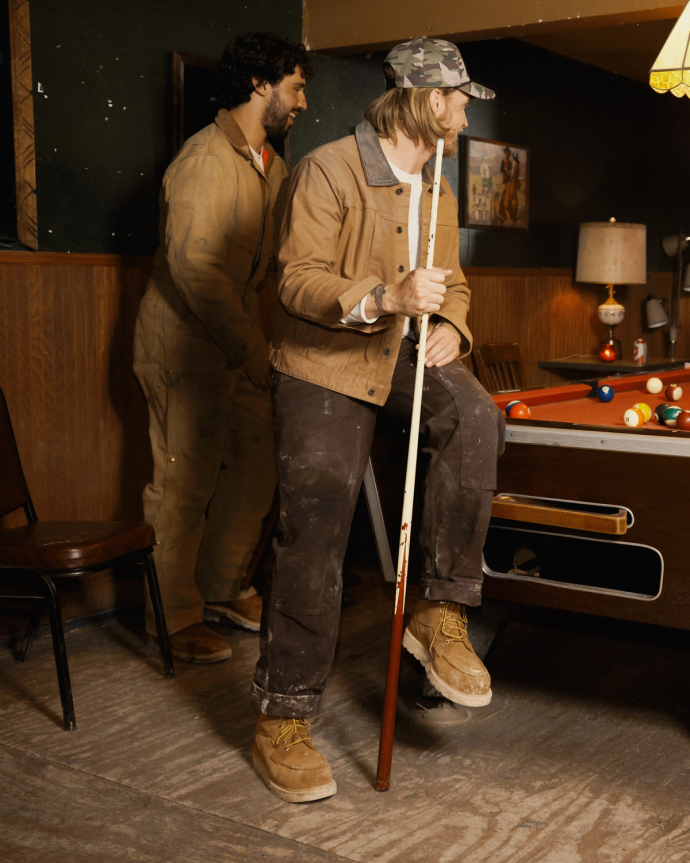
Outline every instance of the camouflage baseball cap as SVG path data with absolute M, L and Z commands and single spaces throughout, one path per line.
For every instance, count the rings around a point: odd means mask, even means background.
M 393 48 L 384 61 L 384 69 L 389 65 L 395 74 L 395 84 L 396 88 L 437 87 L 453 87 L 479 99 L 494 99 L 495 91 L 471 81 L 462 57 L 456 45 L 444 40 L 421 37 L 399 44 Z

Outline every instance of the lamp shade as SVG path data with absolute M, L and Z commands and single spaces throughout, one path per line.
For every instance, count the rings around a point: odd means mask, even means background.
M 584 223 L 580 225 L 577 263 L 575 280 L 579 282 L 603 284 L 645 284 L 647 280 L 646 263 L 646 226 L 641 224 L 619 223 L 612 219 L 610 222 L 598 222 Z
M 685 95 L 690 96 L 690 3 L 688 3 L 675 25 L 650 71 L 650 85 L 656 92 L 663 93 L 669 91 L 679 98 Z
M 651 329 L 663 326 L 668 323 L 668 318 L 659 299 L 650 294 L 646 301 L 646 314 L 648 327 Z
M 678 254 L 680 244 L 680 251 L 683 252 L 690 242 L 690 237 L 683 237 L 678 234 L 672 234 L 662 240 L 662 246 L 667 256 L 672 257 Z

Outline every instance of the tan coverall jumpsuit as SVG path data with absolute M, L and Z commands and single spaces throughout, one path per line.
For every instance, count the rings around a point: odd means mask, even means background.
M 204 602 L 236 600 L 241 588 L 241 581 L 259 537 L 261 521 L 269 509 L 276 480 L 270 395 L 252 386 L 242 364 L 265 343 L 255 288 L 263 280 L 272 250 L 274 204 L 286 171 L 283 161 L 268 147 L 269 157 L 263 173 L 254 160 L 242 132 L 227 111 L 221 109 L 215 122 L 190 138 L 165 172 L 161 194 L 160 246 L 154 259 L 154 268 L 139 308 L 135 334 L 134 369 L 148 402 L 154 475 L 144 492 L 144 519 L 154 525 L 158 542 L 155 557 L 169 632 L 173 633 L 202 620 Z M 147 632 L 156 632 L 147 600 Z

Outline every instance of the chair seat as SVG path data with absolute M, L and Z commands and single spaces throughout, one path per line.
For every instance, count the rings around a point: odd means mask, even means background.
M 155 530 L 150 524 L 136 522 L 66 522 L 40 522 L 20 527 L 0 530 L 0 566 L 58 571 L 78 570 L 98 566 L 112 559 L 152 547 L 155 543 Z

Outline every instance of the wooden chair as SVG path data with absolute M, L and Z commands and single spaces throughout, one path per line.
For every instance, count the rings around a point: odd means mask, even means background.
M 156 535 L 152 525 L 136 522 L 38 522 L 23 472 L 4 395 L 0 389 L 0 518 L 23 507 L 28 525 L 12 528 L 0 528 L 0 580 L 18 585 L 21 593 L 28 588 L 30 595 L 1 595 L 0 599 L 11 601 L 19 599 L 34 601 L 28 627 L 19 653 L 18 662 L 26 660 L 46 604 L 49 615 L 65 730 L 76 730 L 76 725 L 59 600 L 54 579 L 76 577 L 123 564 L 140 562 L 144 566 L 154 614 L 160 650 L 166 677 L 173 678 L 174 670 L 157 576 L 152 553 Z
M 474 349 L 473 354 L 480 383 L 491 393 L 511 391 L 520 389 L 525 386 L 520 351 L 518 343 L 488 343 Z

